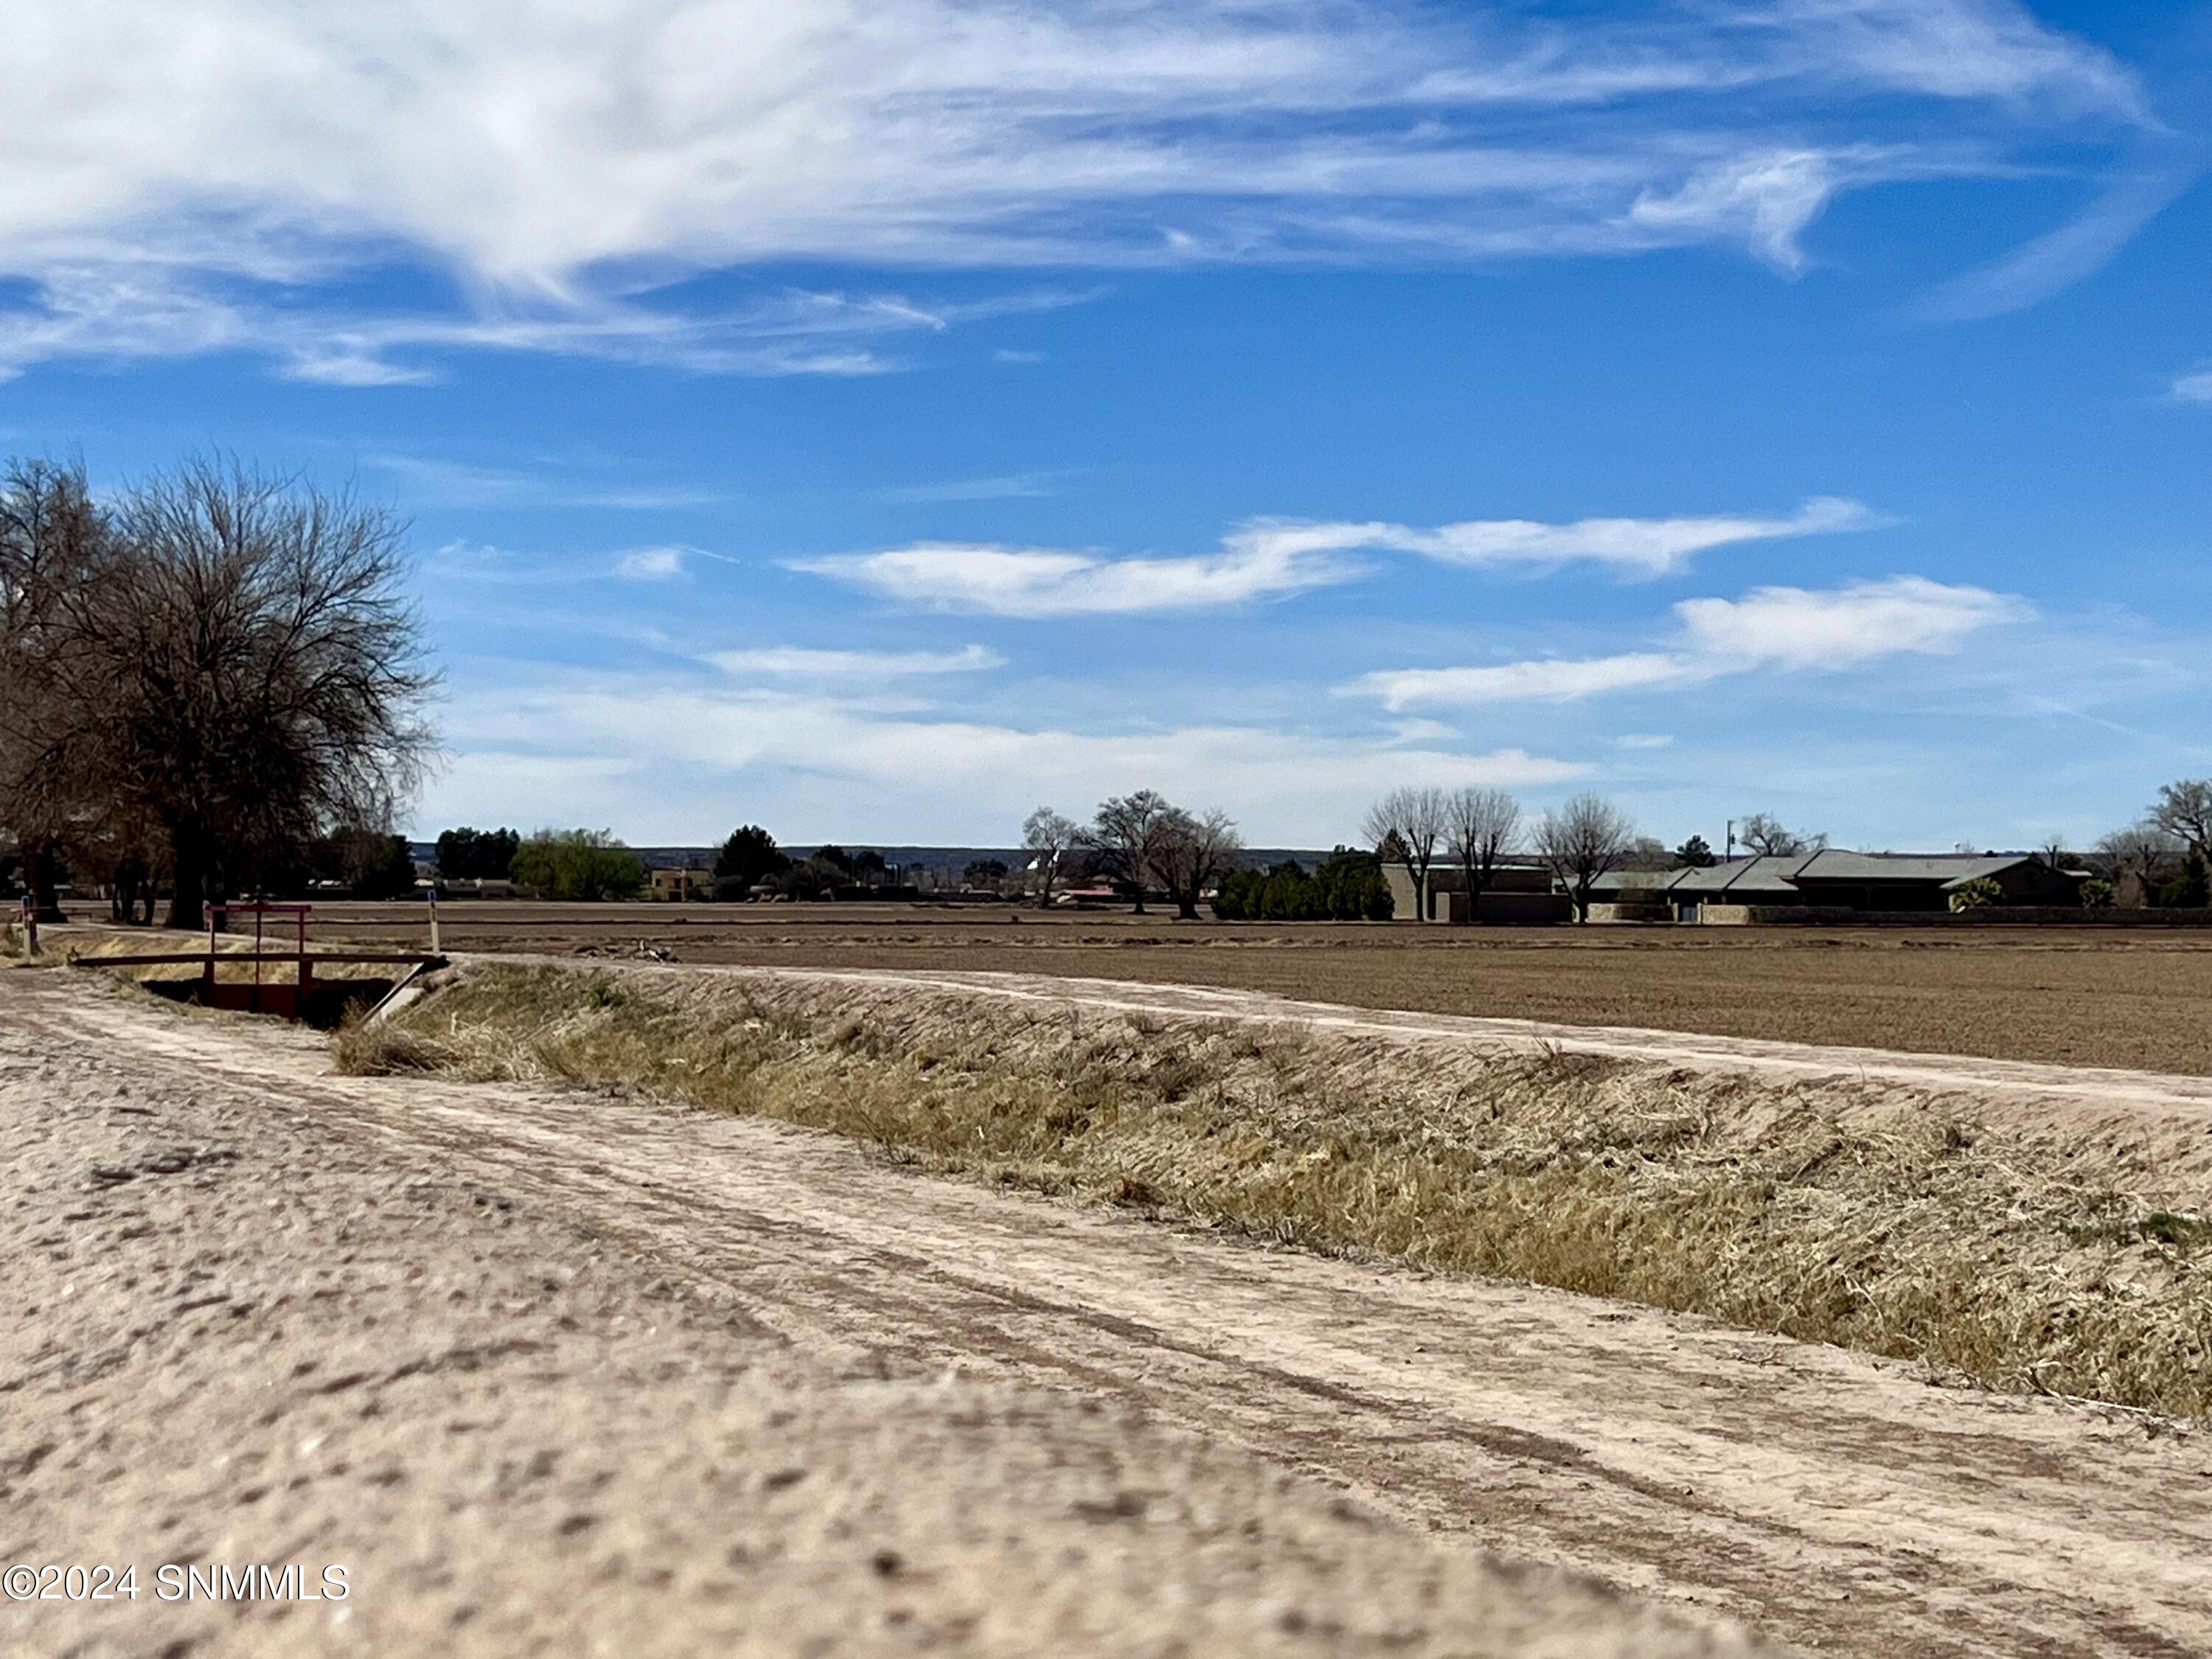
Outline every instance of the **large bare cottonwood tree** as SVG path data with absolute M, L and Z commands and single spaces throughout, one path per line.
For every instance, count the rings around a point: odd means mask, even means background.
M 1449 797 L 1445 790 L 1433 787 L 1403 787 L 1390 791 L 1370 809 L 1363 822 L 1363 833 L 1379 857 L 1401 864 L 1415 891 L 1418 920 L 1430 921 L 1429 875 L 1439 845 L 1444 841 L 1449 826 Z
M 1077 824 L 1048 806 L 1040 806 L 1024 821 L 1022 846 L 1033 854 L 1033 866 L 1037 872 L 1037 902 L 1042 908 L 1051 906 L 1054 889 L 1066 856 L 1078 843 L 1082 832 Z
M 1091 826 L 1083 832 L 1082 843 L 1093 853 L 1103 872 L 1132 890 L 1134 914 L 1145 914 L 1146 884 L 1152 878 L 1156 849 L 1167 817 L 1175 809 L 1160 793 L 1147 788 L 1124 797 L 1110 797 L 1100 804 Z
M 1800 856 L 1820 851 L 1829 844 L 1826 832 L 1800 833 L 1789 830 L 1774 815 L 1756 811 L 1745 817 L 1735 828 L 1735 841 L 1755 856 Z
M 1514 850 L 1522 811 L 1514 796 L 1501 789 L 1469 787 L 1453 792 L 1448 800 L 1446 841 L 1452 860 L 1463 866 L 1467 886 L 1467 904 L 1463 921 L 1474 922 L 1481 894 L 1489 888 L 1499 866 Z
M 106 512 L 93 551 L 56 606 L 55 686 L 33 729 L 47 745 L 70 756 L 63 770 L 71 811 L 83 821 L 110 820 L 157 840 L 173 886 L 169 926 L 198 927 L 208 897 L 248 885 L 316 836 L 344 826 L 382 827 L 419 777 L 433 742 L 421 710 L 435 679 L 422 659 L 419 619 L 405 595 L 404 531 L 388 510 L 234 464 L 195 460 L 144 482 Z
M 114 553 L 106 518 L 93 498 L 81 465 L 18 459 L 0 471 L 0 829 L 16 842 L 26 888 L 43 919 L 57 919 L 56 865 L 64 850 L 82 865 L 126 837 L 125 816 L 104 782 L 101 749 L 108 711 L 84 694 L 96 666 L 94 647 L 74 624 L 80 599 L 96 589 Z
M 1232 821 L 1218 808 L 1199 816 L 1171 806 L 1162 820 L 1151 852 L 1151 869 L 1158 882 L 1176 905 L 1180 920 L 1198 920 L 1198 904 L 1206 888 L 1234 869 L 1244 845 Z
M 2160 830 L 2183 842 L 2200 859 L 2212 863 L 2212 779 L 2184 780 L 2161 787 L 2148 820 Z
M 1576 795 L 1540 821 L 1535 836 L 1537 848 L 1553 873 L 1569 890 L 1578 921 L 1588 921 L 1593 884 L 1617 864 L 1631 845 L 1634 833 L 1632 823 L 1620 809 L 1598 794 L 1585 793 Z

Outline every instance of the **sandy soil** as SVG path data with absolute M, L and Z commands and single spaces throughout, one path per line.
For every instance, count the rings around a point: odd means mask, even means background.
M 199 1608 L 0 1609 L 0 1636 L 40 1653 L 90 1636 L 93 1651 L 153 1651 L 173 1632 L 228 1650 L 293 1651 L 351 1631 L 365 1651 L 781 1651 L 937 1644 L 961 1651 L 1692 1652 L 1645 1630 L 1606 1639 L 1638 1611 L 1544 1577 L 1494 1577 L 1468 1547 L 1571 1567 L 1823 1652 L 1884 1655 L 2190 1655 L 2212 1650 L 2212 1449 L 2200 1434 L 2116 1411 L 1936 1389 L 1905 1367 L 1585 1298 L 1325 1261 L 899 1171 L 854 1146 L 776 1126 L 594 1096 L 332 1076 L 314 1038 L 264 1023 L 191 1016 L 20 974 L 0 988 L 0 1125 L 17 1203 L 4 1224 L 19 1317 L 0 1328 L 0 1553 L 13 1559 L 288 1559 L 354 1564 L 354 1598 L 270 1619 Z
M 1170 917 L 851 905 L 540 905 L 472 902 L 444 906 L 444 945 L 453 949 L 564 952 L 650 940 L 676 949 L 685 962 L 934 971 L 986 969 L 1240 988 L 1292 998 L 1436 1013 L 1680 1030 L 1740 1037 L 2212 1075 L 2212 928 L 1968 927 L 1889 928 L 1458 928 L 1390 925 L 1180 924 Z M 319 906 L 318 927 L 418 949 L 428 934 L 422 905 Z
M 9 1655 L 968 1653 L 1722 1656 L 1778 1650 L 1588 1580 L 1504 1564 L 1180 1421 L 1138 1385 L 1152 1344 L 1122 1340 L 1123 1377 L 1085 1379 L 1047 1342 L 1036 1365 L 1011 1356 L 995 1315 L 1042 1304 L 986 1279 L 972 1290 L 820 1206 L 869 1194 L 892 1236 L 897 1206 L 938 1192 L 836 1143 L 603 1100 L 331 1079 L 320 1043 L 297 1030 L 131 1002 L 58 975 L 6 975 L 0 987 L 0 1156 L 12 1200 L 0 1224 L 11 1310 L 0 1331 L 0 1564 L 137 1564 L 137 1601 L 0 1602 L 0 1651 Z M 157 1600 L 160 1564 L 298 1565 L 318 1590 L 344 1567 L 345 1599 L 243 1604 Z M 984 1195 L 975 1242 L 1011 1235 Z

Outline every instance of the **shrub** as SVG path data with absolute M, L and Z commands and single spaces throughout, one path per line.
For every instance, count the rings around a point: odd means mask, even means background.
M 1984 877 L 1967 882 L 1951 894 L 1948 908 L 1954 913 L 1962 913 L 1990 906 L 2001 902 L 2003 896 L 2002 886 L 1992 878 Z
M 2114 900 L 2115 890 L 2113 882 L 2099 878 L 2094 878 L 2081 883 L 2078 890 L 2081 905 L 2086 908 L 2099 909 L 2111 908 Z
M 1394 904 L 1379 860 L 1372 854 L 1340 847 L 1310 874 L 1297 862 L 1287 860 L 1264 871 L 1247 868 L 1231 872 L 1221 880 L 1212 905 L 1217 916 L 1224 920 L 1309 921 L 1330 920 L 1389 920 Z
M 1331 919 L 1388 921 L 1394 916 L 1395 902 L 1379 857 L 1369 852 L 1339 846 L 1316 872 L 1316 884 L 1322 890 L 1325 912 Z
M 505 827 L 488 832 L 465 826 L 441 832 L 436 841 L 435 860 L 440 877 L 447 880 L 507 878 L 521 837 Z
M 644 866 L 636 854 L 606 831 L 540 830 L 521 842 L 512 861 L 512 877 L 517 883 L 535 889 L 546 898 L 559 900 L 591 900 L 633 896 L 645 883 Z
M 2191 851 L 2179 876 L 2162 884 L 2157 890 L 2154 902 L 2161 908 L 2204 908 L 2212 899 L 2212 873 L 2202 854 Z
M 717 852 L 713 872 L 717 880 L 716 896 L 740 896 L 753 885 L 788 868 L 791 860 L 779 850 L 773 836 L 757 825 L 744 825 L 732 832 Z M 726 886 L 738 890 L 733 894 L 725 894 Z

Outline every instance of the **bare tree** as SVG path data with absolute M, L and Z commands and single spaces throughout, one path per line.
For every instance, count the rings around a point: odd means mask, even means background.
M 1448 798 L 1446 842 L 1452 860 L 1465 869 L 1468 900 L 1464 921 L 1475 921 L 1480 895 L 1488 889 L 1499 866 L 1514 850 L 1522 820 L 1522 809 L 1512 795 L 1501 789 L 1469 787 L 1453 792 Z
M 1152 873 L 1177 907 L 1181 920 L 1198 920 L 1197 905 L 1206 889 L 1234 869 L 1244 843 L 1231 820 L 1218 808 L 1197 817 L 1182 809 L 1170 807 L 1159 822 L 1149 856 Z
M 1790 830 L 1773 815 L 1757 811 L 1741 820 L 1735 839 L 1757 856 L 1801 856 L 1824 849 L 1829 842 L 1826 832 L 1802 834 Z
M 2149 823 L 2184 842 L 2199 858 L 2212 863 L 2212 779 L 2185 780 L 2162 786 L 2149 814 Z
M 0 474 L 0 827 L 15 839 L 27 890 L 43 920 L 58 920 L 55 864 L 64 847 L 116 830 L 98 790 L 104 711 L 87 705 L 76 690 L 83 676 L 86 645 L 70 628 L 73 599 L 96 583 L 109 553 L 106 522 L 91 497 L 81 466 L 18 459 Z
M 1573 797 L 1540 822 L 1535 838 L 1538 850 L 1556 877 L 1566 886 L 1572 899 L 1577 921 L 1587 922 L 1593 884 L 1614 866 L 1631 842 L 1634 833 L 1632 823 L 1620 809 L 1595 793 L 1585 793 Z
M 1048 908 L 1062 860 L 1070 849 L 1077 844 L 1081 833 L 1079 826 L 1048 806 L 1040 806 L 1024 821 L 1022 846 L 1035 855 L 1032 866 L 1038 872 L 1037 901 L 1041 908 Z
M 2098 842 L 2098 851 L 2112 868 L 2115 905 L 2124 908 L 2141 908 L 2161 879 L 2169 874 L 2181 856 L 2185 842 L 2155 822 L 2144 821 L 2107 834 Z
M 141 485 L 113 512 L 100 566 L 67 596 L 62 625 L 72 641 L 70 715 L 58 724 L 85 738 L 115 811 L 159 833 L 173 878 L 170 927 L 198 927 L 207 896 L 235 888 L 318 835 L 344 825 L 388 829 L 395 804 L 415 787 L 432 746 L 420 709 L 435 679 L 422 662 L 419 620 L 403 592 L 403 530 L 386 511 L 239 466 L 198 460 Z
M 1405 787 L 1392 790 L 1370 810 L 1362 823 L 1364 836 L 1379 855 L 1401 863 L 1415 889 L 1419 920 L 1430 920 L 1429 880 L 1437 847 L 1445 838 L 1450 823 L 1449 798 L 1446 791 L 1434 787 Z
M 1082 843 L 1094 851 L 1105 874 L 1122 881 L 1133 891 L 1133 914 L 1145 914 L 1145 884 L 1151 878 L 1155 847 L 1166 816 L 1176 809 L 1157 791 L 1141 790 L 1126 797 L 1109 798 L 1100 804 L 1091 826 L 1082 833 Z

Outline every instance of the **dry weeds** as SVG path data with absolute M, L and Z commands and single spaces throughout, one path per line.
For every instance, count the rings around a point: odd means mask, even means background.
M 812 981 L 478 963 L 441 974 L 427 997 L 381 1025 L 352 1024 L 336 1039 L 340 1068 L 357 1073 L 418 1071 L 584 1086 L 617 1085 L 860 1136 L 931 1169 L 1127 1205 L 1320 1251 L 1371 1252 L 1431 1269 L 1531 1280 L 1917 1361 L 1996 1389 L 2086 1396 L 2175 1415 L 2212 1415 L 2212 1224 L 2111 1189 L 2094 1165 L 1959 1116 L 1933 1100 L 1873 1121 L 1843 1093 L 1553 1052 L 1525 1056 L 1196 1018 L 1042 1012 L 969 995 Z

